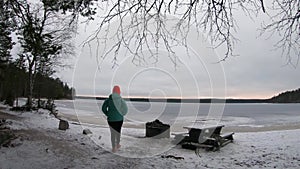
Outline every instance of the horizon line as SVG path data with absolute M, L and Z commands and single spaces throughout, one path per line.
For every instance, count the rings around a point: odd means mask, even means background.
M 247 100 L 264 100 L 272 98 L 273 97 L 263 98 L 248 98 L 242 97 L 244 98 L 234 97 L 224 97 L 226 98 L 218 97 L 186 97 L 154 97 L 136 96 L 128 96 L 124 95 L 126 96 L 122 96 L 123 98 L 130 99 L 177 99 L 188 100 L 207 99 L 217 99 L 230 100 L 228 99 L 242 100 L 246 99 Z M 81 95 L 75 95 L 75 99 L 77 97 L 88 97 L 95 98 L 99 97 L 102 98 L 106 98 L 109 96 L 105 95 L 83 95 L 79 94 Z

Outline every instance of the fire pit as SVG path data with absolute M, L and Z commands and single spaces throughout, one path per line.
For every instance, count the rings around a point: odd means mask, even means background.
M 157 119 L 155 121 L 151 122 L 147 122 L 146 125 L 146 137 L 163 138 L 170 138 L 170 125 L 166 124 L 164 124 Z

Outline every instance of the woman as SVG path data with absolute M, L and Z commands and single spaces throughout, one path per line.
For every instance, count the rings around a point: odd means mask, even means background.
M 121 146 L 120 144 L 120 140 L 121 130 L 123 122 L 123 116 L 127 114 L 128 109 L 126 103 L 122 98 L 120 95 L 121 91 L 119 86 L 115 86 L 114 85 L 113 90 L 111 95 L 109 95 L 109 98 L 105 100 L 102 106 L 102 110 L 105 115 L 107 116 L 107 120 L 110 127 L 111 136 L 112 152 L 116 152 Z

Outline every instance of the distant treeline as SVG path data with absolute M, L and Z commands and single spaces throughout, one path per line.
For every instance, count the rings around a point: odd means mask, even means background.
M 23 69 L 18 68 L 12 63 L 1 68 L 0 77 L 1 75 L 0 92 L 0 102 L 5 100 L 8 104 L 12 104 L 16 97 L 27 97 L 28 93 L 28 73 Z M 59 78 L 55 78 L 44 76 L 38 73 L 37 74 L 34 83 L 33 94 L 33 98 L 37 98 L 60 99 L 72 99 L 72 92 L 75 92 L 73 88 L 70 88 L 67 84 L 62 82 Z
M 300 88 L 295 90 L 289 91 L 288 91 L 278 94 L 280 95 L 275 96 L 268 100 L 271 102 L 276 103 L 300 103 Z
M 124 99 L 128 101 L 139 102 L 156 102 L 185 103 L 300 103 L 300 88 L 295 90 L 281 93 L 278 95 L 268 99 L 214 99 L 210 98 L 198 99 L 185 99 L 165 98 L 167 99 L 161 98 L 163 99 L 157 98 L 126 98 Z M 102 97 L 82 96 L 78 96 L 75 98 L 86 99 L 92 99 L 103 100 L 107 98 L 108 97 Z
M 226 103 L 224 102 L 229 103 L 266 103 L 267 101 L 268 100 L 262 99 L 209 99 L 211 98 L 203 99 L 182 99 L 168 98 L 164 99 L 156 98 L 123 98 L 128 101 L 139 102 L 160 102 L 179 103 Z M 78 97 L 76 98 L 86 99 L 95 98 L 95 97 Z M 98 100 L 103 100 L 107 98 L 105 97 L 96 97 L 97 101 Z

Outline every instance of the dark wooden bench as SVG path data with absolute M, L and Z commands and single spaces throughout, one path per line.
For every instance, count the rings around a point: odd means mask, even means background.
M 203 126 L 199 127 L 195 126 L 187 126 L 182 128 L 188 129 L 188 133 L 190 138 L 192 142 L 198 143 L 202 143 L 206 142 L 210 138 L 214 138 L 216 136 L 220 135 L 222 127 L 224 127 L 224 125 L 219 125 L 215 126 Z
M 221 146 L 222 147 L 233 141 L 233 134 L 235 133 L 231 133 L 221 134 L 221 131 L 224 126 L 225 125 L 217 125 L 213 126 L 188 126 L 182 127 L 188 130 L 188 133 L 175 134 L 175 138 L 174 139 L 177 143 L 182 145 L 183 148 L 191 149 L 204 148 L 208 150 L 214 150 L 212 151 L 219 150 Z

